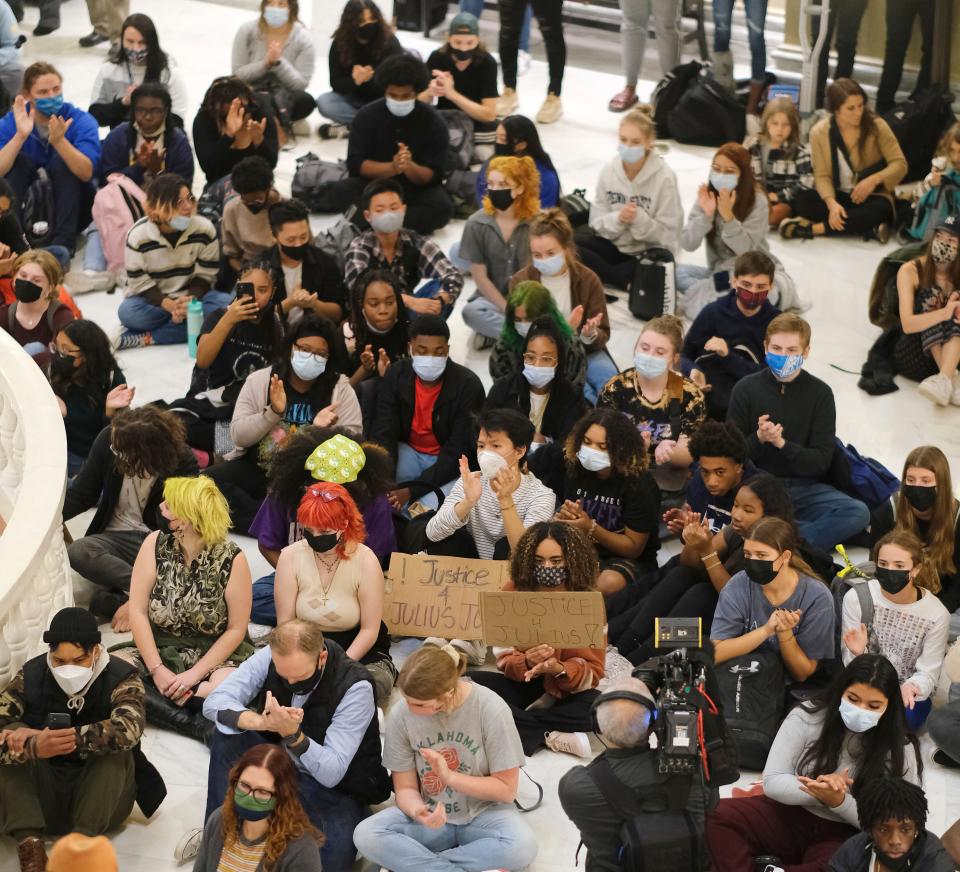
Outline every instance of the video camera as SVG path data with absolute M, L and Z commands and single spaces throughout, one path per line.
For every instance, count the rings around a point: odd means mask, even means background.
M 657 741 L 658 764 L 660 773 L 690 774 L 699 771 L 701 762 L 707 760 L 703 727 L 703 713 L 707 704 L 713 705 L 705 691 L 711 659 L 710 652 L 703 650 L 701 618 L 657 618 L 655 624 L 655 648 L 668 651 L 648 660 L 634 669 L 631 674 L 645 683 L 655 699 L 658 712 L 654 728 Z

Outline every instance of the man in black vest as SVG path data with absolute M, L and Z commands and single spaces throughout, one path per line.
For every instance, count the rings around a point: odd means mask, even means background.
M 85 609 L 70 607 L 57 612 L 43 638 L 51 650 L 28 661 L 0 696 L 0 832 L 17 839 L 21 872 L 40 872 L 47 867 L 43 836 L 76 832 L 92 837 L 120 827 L 136 800 L 146 815 L 151 815 L 166 796 L 163 781 L 138 750 L 145 722 L 144 687 L 134 666 L 105 652 L 95 617 Z
M 283 744 L 298 769 L 300 798 L 313 824 L 327 836 L 320 854 L 324 872 L 349 872 L 356 857 L 352 832 L 368 811 L 366 806 L 384 801 L 390 795 L 390 781 L 381 761 L 381 749 L 372 680 L 365 668 L 348 657 L 334 641 L 325 640 L 318 624 L 295 619 L 278 626 L 268 638 L 268 646 L 259 650 L 208 696 L 203 707 L 204 715 L 218 725 L 211 746 L 206 818 L 223 803 L 229 770 L 248 748 L 264 742 Z M 201 838 L 190 833 L 182 840 L 177 859 L 193 856 Z

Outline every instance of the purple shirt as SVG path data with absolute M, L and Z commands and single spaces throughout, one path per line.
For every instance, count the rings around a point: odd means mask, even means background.
M 254 536 L 262 547 L 269 550 L 278 551 L 302 538 L 302 529 L 296 520 L 295 513 L 289 510 L 268 493 L 249 528 L 250 535 Z M 361 511 L 366 530 L 365 544 L 383 561 L 397 548 L 391 507 L 385 495 L 378 495 Z

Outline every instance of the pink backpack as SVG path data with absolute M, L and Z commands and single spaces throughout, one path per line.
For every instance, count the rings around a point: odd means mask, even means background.
M 144 215 L 143 203 L 146 195 L 139 186 L 124 174 L 117 172 L 109 175 L 106 185 L 96 193 L 92 209 L 93 220 L 101 236 L 101 241 L 109 272 L 120 272 L 124 266 L 124 252 L 127 234 L 132 225 Z

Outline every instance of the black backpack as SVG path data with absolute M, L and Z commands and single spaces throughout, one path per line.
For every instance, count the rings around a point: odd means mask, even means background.
M 720 85 L 709 71 L 704 70 L 682 95 L 674 108 L 669 113 L 667 122 L 672 138 L 682 143 L 717 147 L 728 142 L 741 142 L 745 136 L 745 109 L 727 89 Z
M 698 77 L 704 65 L 696 61 L 691 61 L 673 68 L 656 86 L 651 98 L 654 109 L 654 120 L 659 138 L 669 138 L 673 136 L 669 126 L 669 115 L 677 105 L 680 99 L 685 92 Z
M 920 92 L 912 99 L 897 105 L 883 116 L 897 139 L 908 163 L 908 172 L 903 181 L 915 181 L 924 178 L 929 171 L 940 140 L 945 130 L 956 121 L 951 105 L 954 96 L 947 90 L 932 88 Z
M 720 705 L 728 729 L 738 750 L 740 766 L 748 769 L 763 770 L 771 746 L 785 714 L 786 704 L 786 678 L 781 658 L 776 651 L 760 648 L 750 653 L 724 662 L 715 668 L 719 687 Z
M 660 247 L 650 247 L 636 257 L 633 277 L 629 285 L 628 308 L 635 318 L 646 321 L 662 315 L 675 313 L 677 297 L 674 256 L 670 250 Z
M 642 791 L 632 789 L 617 777 L 605 755 L 601 755 L 585 768 L 607 803 L 623 819 L 619 857 L 621 872 L 701 872 L 706 862 L 702 831 L 686 808 L 692 782 L 692 776 L 673 775 L 661 785 L 645 787 Z
M 24 234 L 31 248 L 39 248 L 49 246 L 53 237 L 55 208 L 52 185 L 46 170 L 38 167 L 36 179 L 28 186 L 24 196 L 22 210 Z
M 316 154 L 310 152 L 296 159 L 296 167 L 291 184 L 291 196 L 305 204 L 311 212 L 330 213 L 338 211 L 339 198 L 336 191 L 337 183 L 347 178 L 349 174 L 345 161 L 339 160 L 334 162 L 320 159 Z

